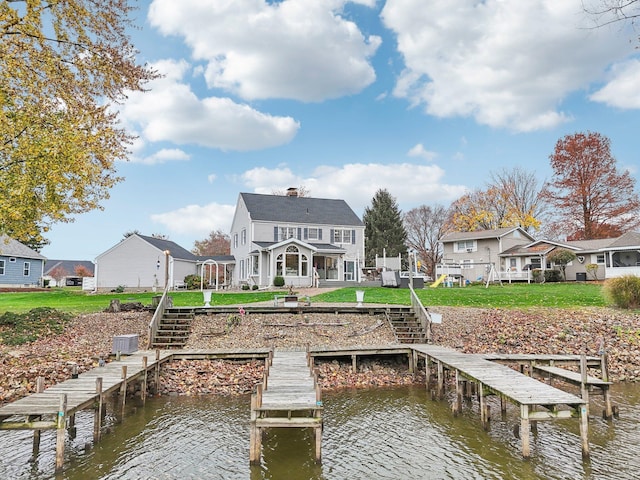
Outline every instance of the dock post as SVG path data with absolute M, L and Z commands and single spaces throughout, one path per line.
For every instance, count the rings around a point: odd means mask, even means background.
M 530 449 L 530 443 L 529 420 L 529 406 L 527 405 L 521 404 L 521 419 L 520 434 L 522 445 L 522 456 L 525 458 L 529 458 L 531 454 Z
M 120 391 L 121 399 L 121 416 L 124 417 L 125 407 L 126 403 L 127 383 L 127 366 L 123 364 L 121 376 L 122 380 Z
M 315 462 L 319 464 L 321 463 L 321 454 L 322 432 L 322 424 L 321 422 L 318 426 L 314 427 L 315 441 Z
M 160 391 L 160 383 L 159 385 L 160 379 L 160 350 L 156 348 L 156 357 L 155 362 L 156 360 L 155 376 L 154 381 L 155 385 L 155 389 L 154 393 L 157 395 Z
M 437 361 L 437 397 L 438 399 L 442 399 L 444 394 L 444 367 L 442 363 L 443 362 Z
M 425 375 L 426 389 L 428 392 L 430 388 L 431 378 L 431 363 L 429 358 L 428 355 L 425 355 Z
M 478 385 L 479 405 L 480 412 L 481 418 L 481 424 L 483 429 L 487 430 L 489 425 L 488 412 L 489 412 L 488 407 L 486 403 L 486 398 L 484 394 L 484 389 L 483 385 L 479 383 Z
M 62 470 L 64 462 L 65 435 L 67 402 L 67 394 L 60 394 L 60 402 L 57 416 L 56 437 L 56 453 L 55 468 L 56 472 Z
M 41 430 L 37 429 L 34 431 L 32 451 L 33 458 L 37 457 L 39 451 L 41 435 Z M 38 376 L 36 380 L 36 393 L 42 393 L 44 390 L 44 377 Z M 39 415 L 37 416 L 29 417 L 29 421 L 42 418 Z
M 261 399 L 261 392 L 262 388 L 260 384 L 258 384 L 254 393 L 252 393 L 251 400 L 251 413 L 250 436 L 250 465 L 260 465 L 261 447 L 261 428 L 257 427 L 258 408 L 260 407 Z
M 585 404 L 580 407 L 580 430 L 582 449 L 582 458 L 587 460 L 590 456 L 589 450 L 588 431 L 588 404 Z
M 98 395 L 98 400 L 97 407 L 94 413 L 94 431 L 93 436 L 94 442 L 99 442 L 101 435 L 102 419 L 103 403 L 102 384 L 103 380 L 102 377 L 96 377 L 96 392 Z
M 458 369 L 455 373 L 456 389 L 456 398 L 454 406 L 454 414 L 457 415 L 462 413 L 462 408 L 463 386 L 463 382 L 461 378 Z
M 148 360 L 147 356 L 143 356 L 142 359 L 143 372 L 143 376 L 141 388 L 141 398 L 143 405 L 144 405 L 146 401 L 147 387 L 147 379 L 148 373 L 147 368 L 148 364 Z
M 580 363 L 581 385 L 581 397 L 585 402 L 587 410 L 587 418 L 589 414 L 589 397 L 587 371 L 587 366 L 586 355 L 583 349 L 580 358 Z
M 352 359 L 352 373 L 354 373 L 354 375 L 357 371 L 357 357 L 356 353 L 351 355 Z
M 613 416 L 613 411 L 610 393 L 609 388 L 610 387 L 606 386 L 602 388 L 605 406 L 603 414 L 603 418 L 610 420 Z M 609 380 L 608 367 L 608 360 L 606 352 L 603 347 L 600 357 L 601 361 L 601 372 L 602 380 L 606 382 L 610 381 Z

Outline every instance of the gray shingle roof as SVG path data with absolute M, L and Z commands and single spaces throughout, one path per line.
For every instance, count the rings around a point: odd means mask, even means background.
M 34 250 L 6 235 L 0 235 L 0 254 L 1 256 L 25 258 L 47 260 L 44 256 Z
M 301 224 L 314 224 L 348 226 L 364 226 L 361 220 L 344 200 L 289 196 L 240 193 L 249 213 L 251 219 L 255 221 L 266 221 Z
M 150 236 L 137 235 L 142 239 L 160 250 L 164 251 L 169 250 L 172 257 L 178 259 L 184 260 L 197 261 L 197 257 L 192 253 L 188 251 L 176 243 L 172 241 L 164 239 L 155 238 Z
M 465 232 L 455 231 L 444 235 L 441 240 L 443 242 L 449 242 L 461 240 L 481 239 L 494 238 L 499 238 L 508 234 L 516 230 L 520 230 L 526 238 L 534 239 L 522 229 L 518 227 L 506 227 L 490 230 L 482 230 L 470 232 Z

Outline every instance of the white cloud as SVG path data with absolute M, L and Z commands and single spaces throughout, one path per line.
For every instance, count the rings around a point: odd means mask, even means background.
M 160 164 L 172 161 L 187 161 L 190 159 L 190 155 L 179 149 L 161 149 L 153 154 L 143 158 L 133 157 L 131 159 L 132 163 L 140 163 L 148 165 L 153 165 Z
M 221 229 L 224 231 L 229 231 L 231 227 L 231 222 L 235 209 L 235 205 L 226 205 L 215 203 L 211 203 L 203 206 L 195 205 L 189 205 L 173 211 L 151 215 L 151 220 L 155 223 L 163 225 L 166 230 L 172 233 L 182 234 L 205 235 L 214 230 Z
M 418 143 L 407 152 L 407 155 L 411 157 L 419 157 L 431 162 L 433 160 L 438 156 L 436 152 L 426 150 L 422 144 Z
M 614 65 L 611 70 L 611 78 L 605 86 L 590 96 L 591 100 L 604 103 L 608 105 L 623 109 L 636 109 L 640 108 L 640 60 L 636 59 Z
M 256 193 L 269 194 L 278 191 L 282 192 L 292 186 L 302 186 L 308 189 L 309 197 L 344 199 L 358 216 L 362 216 L 365 207 L 370 206 L 373 197 L 378 189 L 387 189 L 397 200 L 399 206 L 404 212 L 418 205 L 439 203 L 446 205 L 466 192 L 467 188 L 462 185 L 441 184 L 445 171 L 434 165 L 425 166 L 407 163 L 391 164 L 357 163 L 344 165 L 340 167 L 324 166 L 317 167 L 309 176 L 298 175 L 284 164 L 273 168 L 258 167 L 250 169 L 232 180 L 242 184 L 241 191 L 252 191 Z M 184 234 L 195 236 L 205 234 L 220 228 L 229 232 L 236 206 L 212 203 L 204 206 L 191 205 L 171 211 L 150 216 L 153 222 L 163 225 L 169 233 Z
M 365 37 L 356 24 L 339 15 L 348 0 L 288 0 L 270 3 L 260 0 L 239 0 L 219 2 L 204 2 L 200 0 L 154 0 L 150 7 L 148 16 L 150 23 L 166 36 L 174 35 L 184 38 L 184 42 L 192 49 L 193 59 L 206 61 L 205 77 L 210 87 L 220 88 L 246 99 L 284 98 L 305 101 L 319 101 L 359 92 L 375 81 L 375 73 L 369 61 L 382 41 L 376 36 Z M 375 7 L 375 0 L 352 2 L 371 7 Z
M 208 182 L 210 183 L 214 183 L 215 179 L 216 181 L 217 175 L 215 174 L 209 174 L 207 177 Z
M 240 177 L 240 181 L 248 188 L 258 193 L 270 194 L 274 191 L 282 191 L 291 186 L 303 186 L 307 188 L 311 197 L 334 198 L 344 199 L 358 215 L 369 205 L 376 191 L 381 188 L 387 189 L 396 198 L 401 208 L 410 209 L 417 205 L 437 203 L 446 204 L 462 195 L 467 189 L 462 185 L 450 185 L 441 183 L 445 172 L 440 167 L 433 165 L 420 165 L 408 163 L 391 164 L 361 163 L 353 163 L 338 167 L 330 166 L 319 166 L 308 176 L 295 175 L 287 166 L 270 169 L 262 167 L 248 170 Z
M 581 3 L 552 0 L 532 0 L 525 2 L 458 0 L 387 0 L 382 13 L 383 22 L 397 34 L 399 52 L 403 55 L 406 68 L 398 80 L 394 92 L 396 96 L 408 99 L 415 106 L 422 105 L 427 113 L 439 117 L 473 117 L 477 122 L 494 127 L 504 127 L 519 131 L 529 131 L 552 127 L 571 119 L 571 114 L 557 109 L 566 96 L 596 80 L 611 61 L 628 55 L 631 51 L 627 36 L 610 30 L 581 28 L 585 18 Z
M 198 98 L 189 85 L 183 82 L 183 77 L 189 72 L 190 66 L 186 61 L 162 60 L 153 65 L 164 77 L 149 84 L 150 92 L 130 92 L 127 103 L 122 106 L 121 115 L 124 122 L 141 135 L 146 142 L 168 141 L 181 145 L 191 144 L 224 150 L 247 151 L 268 148 L 288 143 L 297 134 L 300 124 L 290 117 L 272 116 L 258 111 L 247 105 L 238 104 L 227 98 L 212 97 Z

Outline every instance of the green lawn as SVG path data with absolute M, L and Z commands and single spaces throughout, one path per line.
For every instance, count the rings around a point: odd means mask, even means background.
M 547 283 L 543 284 L 518 284 L 490 285 L 488 289 L 482 285 L 448 288 L 425 288 L 416 291 L 424 305 L 429 306 L 441 305 L 498 308 L 523 308 L 537 306 L 564 308 L 584 306 L 605 306 L 606 302 L 602 294 L 602 286 L 598 284 L 582 283 Z M 146 305 L 151 305 L 154 293 L 119 293 L 97 294 L 86 293 L 75 289 L 66 288 L 37 292 L 0 293 L 0 314 L 8 311 L 21 313 L 37 307 L 49 307 L 72 313 L 87 313 L 101 311 L 108 307 L 111 299 L 118 298 L 122 302 L 140 302 Z M 355 303 L 355 290 L 365 290 L 365 303 L 409 304 L 409 289 L 401 289 L 373 287 L 358 288 L 350 287 L 320 294 L 312 298 L 313 303 Z M 262 292 L 252 291 L 239 293 L 213 293 L 211 305 L 247 304 L 272 300 L 275 292 Z M 180 291 L 171 293 L 175 306 L 187 306 L 204 305 L 201 291 Z
M 547 283 L 543 284 L 517 284 L 491 285 L 487 288 L 483 285 L 473 285 L 465 287 L 443 288 L 427 288 L 415 290 L 424 306 L 434 306 L 438 305 L 497 308 L 522 308 L 536 306 L 563 308 L 583 306 L 603 306 L 607 304 L 602 293 L 602 286 L 597 284 L 579 283 Z M 364 303 L 381 303 L 410 304 L 409 289 L 373 288 L 362 288 L 365 292 Z M 319 302 L 354 302 L 356 288 L 345 288 L 316 296 L 313 300 Z

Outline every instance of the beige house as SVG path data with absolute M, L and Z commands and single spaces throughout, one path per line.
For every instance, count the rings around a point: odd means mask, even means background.
M 568 249 L 576 255 L 576 259 L 567 265 L 565 271 L 567 280 L 602 280 L 629 274 L 640 275 L 640 233 L 628 232 L 616 238 L 578 241 L 557 241 L 541 239 L 535 240 L 520 227 L 470 232 L 454 232 L 441 239 L 444 254 L 442 263 L 437 270 L 439 274 L 449 274 L 469 280 L 486 280 L 493 266 L 494 279 L 513 281 L 528 281 L 532 280 L 530 272 L 535 269 L 544 270 L 556 268 L 547 258 L 555 249 Z M 586 266 L 592 264 L 598 267 L 588 271 Z
M 492 230 L 486 230 L 471 232 L 452 232 L 444 236 L 440 241 L 443 252 L 443 259 L 441 265 L 436 268 L 437 275 L 447 275 L 472 281 L 482 281 L 486 279 L 492 269 L 496 272 L 510 272 L 514 280 L 527 280 L 528 272 L 525 267 L 528 260 L 526 256 L 509 259 L 500 255 L 504 252 L 520 245 L 533 242 L 534 238 L 523 229 L 519 227 L 511 227 Z

